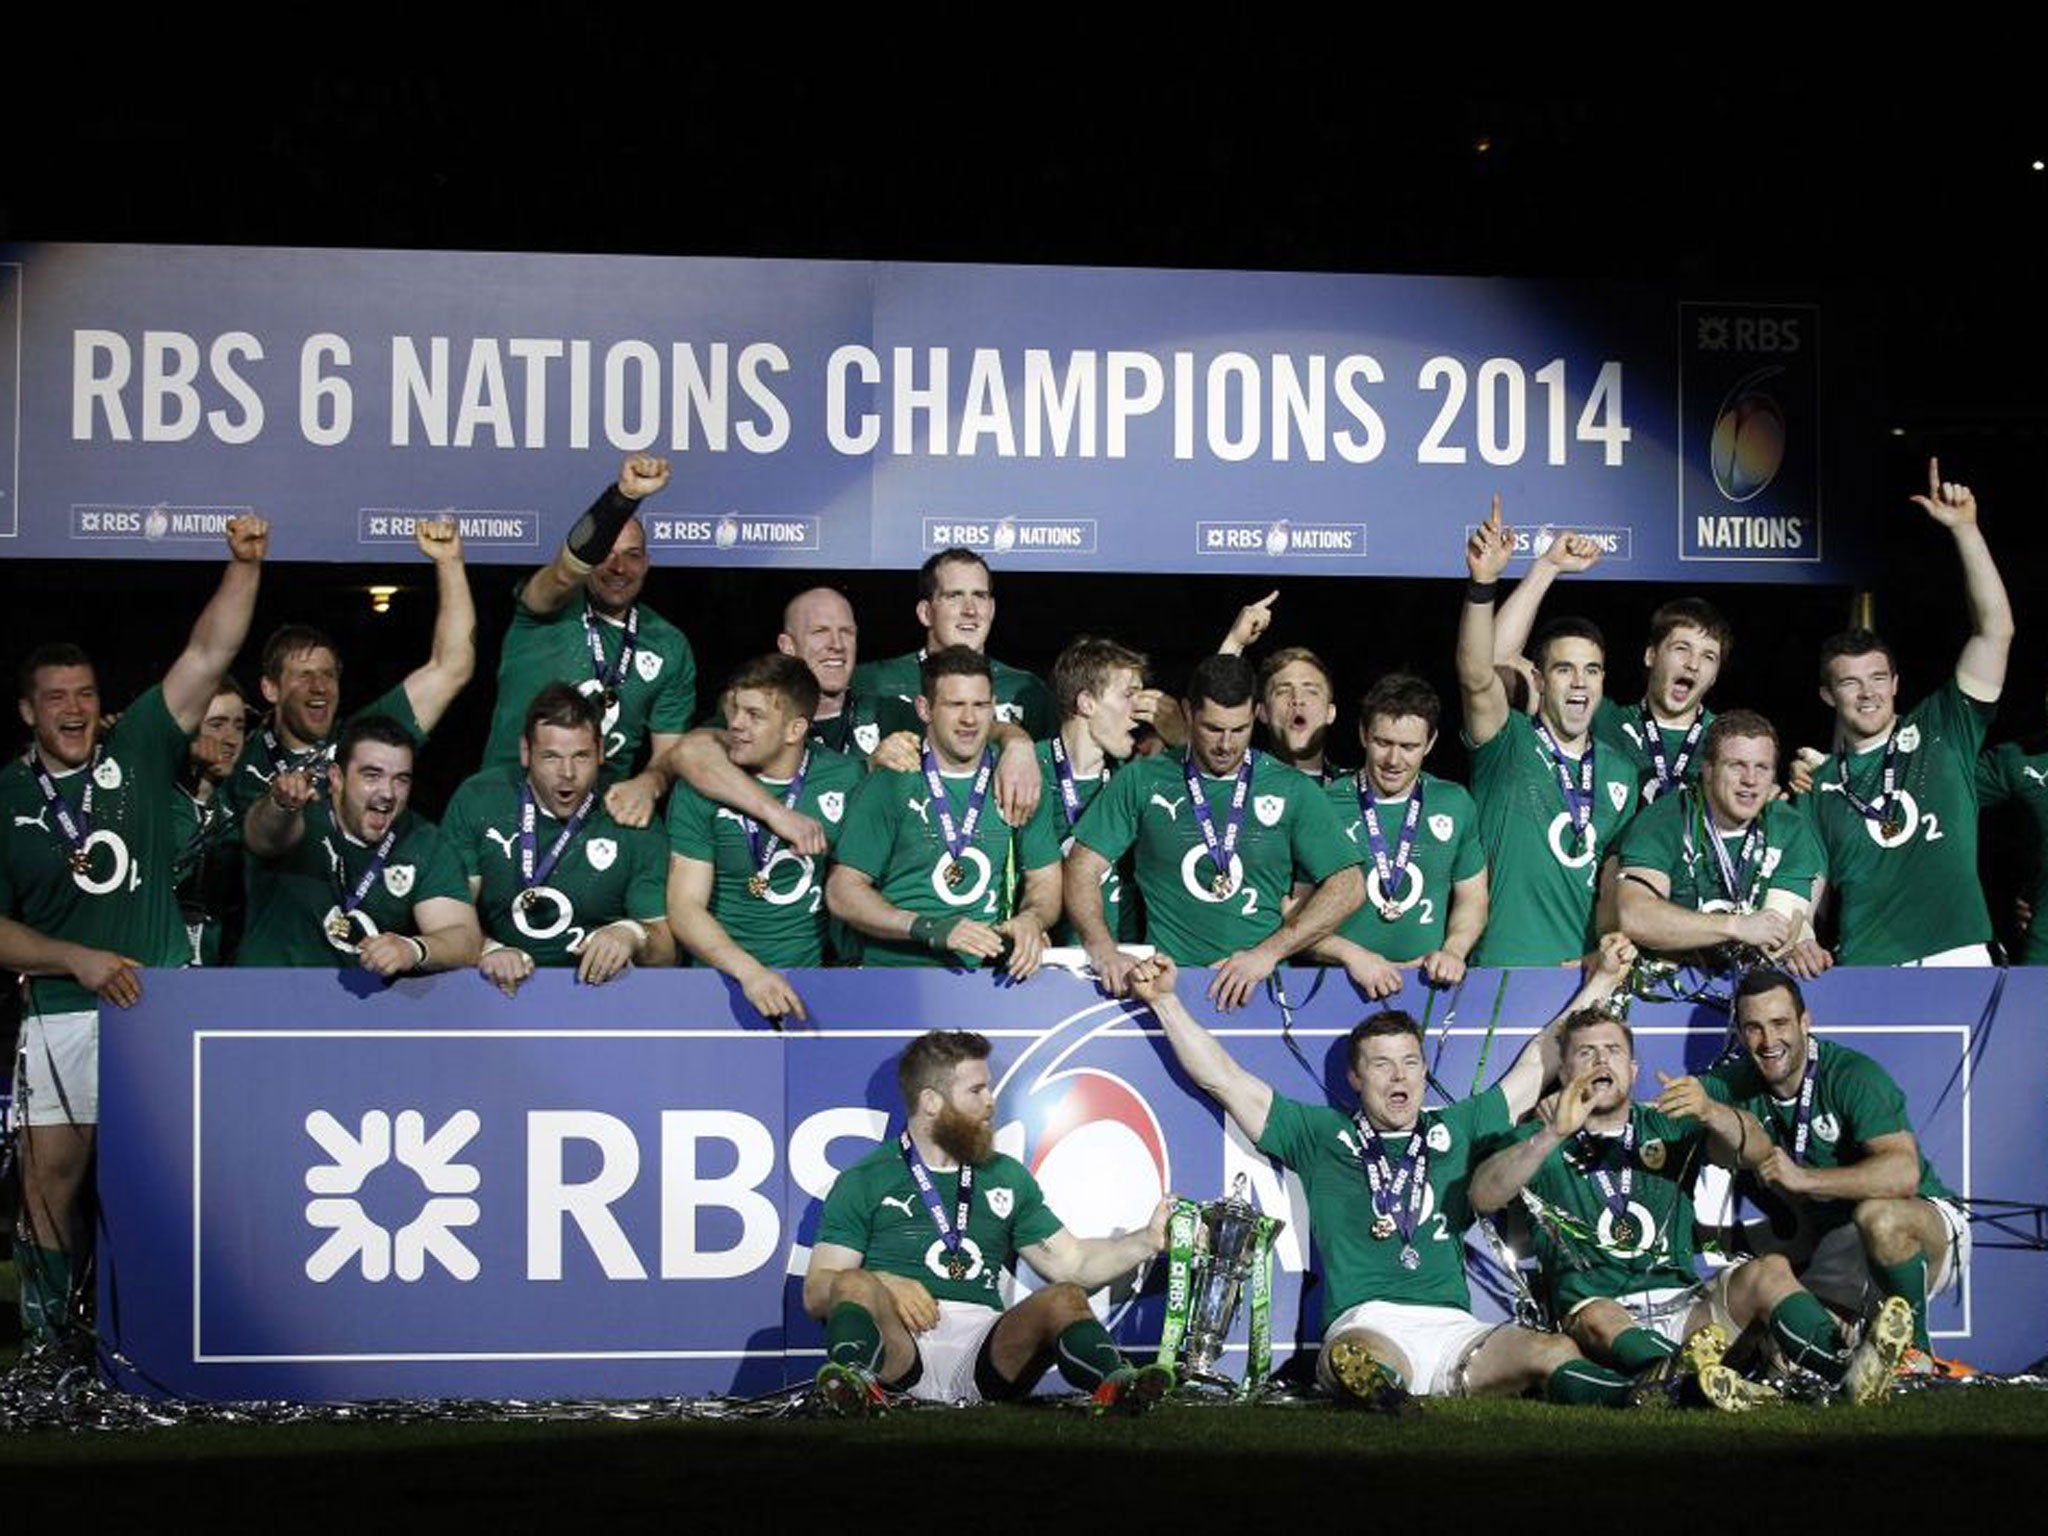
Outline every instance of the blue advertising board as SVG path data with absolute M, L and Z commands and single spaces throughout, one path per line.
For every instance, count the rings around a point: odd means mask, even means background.
M 528 563 L 556 543 L 627 452 L 666 454 L 679 472 L 644 516 L 655 555 L 686 563 L 909 568 L 940 547 L 971 546 L 1011 569 L 1442 575 L 1460 570 L 1460 532 L 1500 492 L 1525 557 L 1559 525 L 1585 529 L 1604 547 L 1600 577 L 1670 580 L 1840 578 L 1842 542 L 1821 539 L 1816 315 L 1811 310 L 1681 303 L 1672 293 L 1494 279 L 482 253 L 44 245 L 0 251 L 0 398 L 20 405 L 0 418 L 0 547 L 26 555 L 215 558 L 225 518 L 252 507 L 274 519 L 280 558 L 349 561 L 402 556 L 416 517 L 456 514 L 473 560 Z
M 1288 1219 L 1276 1249 L 1275 1340 L 1280 1356 L 1316 1340 L 1316 1257 L 1300 1187 L 1240 1139 L 1180 1073 L 1149 1015 L 1056 972 L 1016 987 L 952 973 L 819 972 L 797 976 L 814 1021 L 800 1032 L 770 1030 L 723 979 L 703 972 L 633 973 L 598 992 L 545 972 L 509 1001 L 471 972 L 376 989 L 355 972 L 151 972 L 142 1004 L 103 1023 L 101 1325 L 119 1381 L 142 1390 L 208 1399 L 284 1398 L 626 1396 L 768 1391 L 815 1371 L 821 1335 L 801 1309 L 801 1279 L 830 1182 L 901 1122 L 893 1061 L 925 1028 L 974 1027 L 992 1038 L 999 1147 L 1027 1163 L 1068 1228 L 1087 1237 L 1140 1226 L 1165 1191 L 1213 1198 L 1243 1172 L 1261 1206 Z M 2044 1199 L 2038 1107 L 2048 1089 L 2048 973 L 1833 971 L 1809 992 L 1823 1034 L 1877 1056 L 1903 1087 L 1924 1150 L 1975 1211 L 1976 1258 L 1961 1289 L 1935 1300 L 1930 1316 L 1937 1348 L 1992 1369 L 2017 1370 L 2048 1348 L 2048 1260 L 2031 1210 Z M 1429 1017 L 1433 1075 L 1454 1096 L 1492 1078 L 1570 993 L 1568 972 L 1473 973 L 1456 995 L 1404 1001 Z M 1268 1001 L 1222 1018 L 1193 1006 L 1247 1067 L 1290 1096 L 1346 1098 L 1336 1047 L 1363 1010 L 1348 984 L 1299 975 L 1290 1042 Z M 1686 1004 L 1640 1004 L 1633 1014 L 1643 1075 L 1702 1069 L 1726 1043 L 1726 1015 Z M 1097 1299 L 1121 1341 L 1141 1351 L 1159 1338 L 1162 1274 Z M 1474 1305 L 1501 1315 L 1483 1283 Z

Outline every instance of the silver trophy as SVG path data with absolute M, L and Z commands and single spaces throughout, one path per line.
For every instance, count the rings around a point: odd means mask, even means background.
M 1239 1384 L 1216 1368 L 1249 1282 L 1256 1292 L 1251 1369 L 1245 1386 L 1252 1386 L 1265 1372 L 1270 1345 L 1265 1333 L 1265 1291 L 1272 1240 L 1285 1224 L 1281 1219 L 1263 1215 L 1247 1198 L 1247 1177 L 1239 1173 L 1228 1197 L 1204 1204 L 1183 1203 L 1183 1222 L 1192 1226 L 1192 1251 L 1186 1278 L 1185 1360 L 1181 1380 L 1237 1390 Z

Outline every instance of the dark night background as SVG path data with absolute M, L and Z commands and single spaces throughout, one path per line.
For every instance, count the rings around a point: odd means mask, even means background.
M 2048 115 L 2032 82 L 1912 67 L 1854 80 L 1827 58 L 1716 72 L 1684 58 L 1560 79 L 1532 62 L 1512 77 L 1426 72 L 1334 37 L 1096 59 L 1060 38 L 987 46 L 967 61 L 875 45 L 841 55 L 640 47 L 383 75 L 303 69 L 283 54 L 226 82 L 98 91 L 15 147 L 0 190 L 0 239 L 523 250 L 1498 275 L 1655 284 L 1677 298 L 1816 302 L 1823 307 L 1824 493 L 1833 519 L 1855 506 L 1873 528 L 1866 581 L 1880 626 L 1899 644 L 1909 701 L 1946 675 L 1966 627 L 1948 538 L 1906 503 L 1931 453 L 1975 488 L 2021 624 L 1996 738 L 2040 730 L 2048 644 L 2033 598 L 2048 576 L 2048 400 L 2036 364 L 2048 347 L 2048 304 L 2038 286 L 2048 203 Z M 104 691 L 120 700 L 161 672 L 209 584 L 198 566 L 11 561 L 4 568 L 7 666 L 39 639 L 69 634 L 100 653 Z M 1150 651 L 1171 683 L 1264 585 L 1249 577 L 1002 576 L 994 654 L 1042 672 L 1072 632 L 1105 629 Z M 1390 666 L 1416 667 L 1449 692 L 1455 582 L 1287 577 L 1272 641 L 1313 645 L 1335 664 L 1345 699 Z M 420 566 L 274 566 L 254 631 L 297 617 L 334 630 L 348 659 L 347 698 L 366 700 L 424 657 L 432 587 Z M 1817 641 L 1847 621 L 1846 588 L 1715 586 L 1738 639 L 1713 701 L 1760 705 L 1793 741 L 1823 744 L 1829 721 L 1811 686 Z M 698 652 L 701 701 L 732 663 L 771 644 L 788 574 L 667 568 L 650 577 L 648 599 L 685 628 Z M 1642 624 L 1666 588 L 1604 581 L 1555 597 L 1607 627 L 1617 696 L 1636 697 Z M 438 739 L 480 744 L 514 571 L 478 567 L 480 674 Z M 909 575 L 823 572 L 853 596 L 870 658 L 916 644 Z M 468 766 L 466 750 L 429 754 L 420 798 L 433 813 Z M 376 579 L 406 584 L 388 618 L 372 619 L 362 588 Z M 1463 773 L 1450 732 L 1432 767 Z

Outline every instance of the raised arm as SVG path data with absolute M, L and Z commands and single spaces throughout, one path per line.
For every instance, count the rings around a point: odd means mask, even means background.
M 1194 1020 L 1176 994 L 1177 966 L 1162 952 L 1137 965 L 1131 979 L 1132 993 L 1149 1007 L 1160 1024 L 1179 1064 L 1203 1091 L 1209 1094 L 1254 1144 L 1264 1133 L 1274 1097 L 1271 1086 L 1239 1065 L 1213 1036 Z
M 1263 598 L 1245 606 L 1241 609 L 1217 649 L 1219 654 L 1241 654 L 1259 639 L 1270 626 L 1273 606 L 1279 595 L 1279 590 L 1275 589 Z
M 1523 654 L 1545 595 L 1558 575 L 1581 573 L 1598 563 L 1601 551 L 1596 541 L 1586 536 L 1559 531 L 1531 564 L 1529 571 L 1500 605 L 1495 616 L 1494 659 L 1504 664 Z
M 256 515 L 230 518 L 226 531 L 231 558 L 216 591 L 196 621 L 184 649 L 164 677 L 162 688 L 166 709 L 181 728 L 189 733 L 197 729 L 207 707 L 247 636 L 260 582 L 261 564 L 267 552 L 268 523 Z
M 304 835 L 304 809 L 313 797 L 313 780 L 306 771 L 285 769 L 274 776 L 263 795 L 249 805 L 244 817 L 243 840 L 247 852 L 256 859 L 269 860 L 280 858 L 295 847 Z
M 1636 957 L 1636 947 L 1621 933 L 1603 935 L 1589 975 L 1552 1021 L 1526 1044 L 1500 1080 L 1511 1119 L 1520 1119 L 1536 1104 L 1544 1084 L 1556 1076 L 1561 1064 L 1560 1040 L 1564 1021 L 1576 1012 L 1606 1000 L 1621 988 Z
M 2010 602 L 1995 562 L 1979 528 L 1977 504 L 1969 485 L 1940 480 L 1938 459 L 1930 458 L 1928 495 L 1910 498 L 1936 521 L 1952 532 L 1962 566 L 1972 631 L 1958 659 L 1955 677 L 1964 694 L 1983 703 L 1995 702 L 2002 693 L 2014 625 Z
M 594 567 L 608 558 L 619 533 L 635 513 L 640 502 L 666 486 L 670 472 L 667 460 L 638 454 L 625 460 L 617 484 L 607 487 L 574 526 L 553 560 L 530 577 L 521 592 L 520 601 L 529 612 L 542 615 L 559 611 L 578 592 Z
M 459 528 L 453 517 L 416 522 L 415 539 L 422 553 L 434 564 L 437 591 L 436 617 L 428 661 L 406 677 L 403 686 L 411 709 L 422 730 L 431 732 L 474 673 L 476 614 L 465 567 Z
M 1494 588 L 1508 561 L 1512 541 L 1502 523 L 1500 496 L 1493 496 L 1490 518 L 1467 540 L 1466 559 L 1470 581 L 1462 600 L 1456 652 L 1456 662 L 1466 738 L 1475 748 L 1491 740 L 1505 726 L 1509 711 L 1508 697 L 1494 667 L 1495 633 Z
M 1512 1201 L 1535 1175 L 1550 1153 L 1577 1134 L 1591 1111 L 1596 1092 L 1592 1084 L 1597 1068 L 1587 1070 L 1562 1088 L 1548 1116 L 1543 1118 L 1533 1134 L 1491 1155 L 1477 1168 L 1470 1186 L 1470 1200 L 1481 1215 L 1491 1215 Z

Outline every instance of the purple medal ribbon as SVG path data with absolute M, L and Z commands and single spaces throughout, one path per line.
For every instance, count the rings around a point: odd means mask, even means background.
M 1072 830 L 1082 815 L 1084 808 L 1081 802 L 1073 769 L 1060 737 L 1056 734 L 1049 739 L 1050 755 L 1054 768 L 1060 799 L 1068 830 Z
M 616 700 L 620 684 L 626 676 L 636 647 L 638 620 L 637 603 L 630 607 L 624 621 L 620 652 L 615 664 L 606 664 L 601 637 L 587 597 L 582 616 L 586 641 L 592 656 L 594 677 L 600 684 L 608 705 Z
M 1626 1221 L 1632 1192 L 1637 1123 L 1632 1112 L 1619 1139 L 1621 1155 L 1621 1171 L 1618 1182 L 1603 1165 L 1606 1146 L 1614 1144 L 1614 1138 L 1596 1138 L 1582 1128 L 1577 1135 L 1577 1151 L 1581 1165 L 1596 1186 L 1611 1217 L 1618 1223 Z M 1625 1241 L 1620 1246 L 1633 1246 Z
M 1806 1152 L 1810 1139 L 1813 1104 L 1817 1080 L 1817 1045 L 1809 1038 L 1807 1045 L 1808 1056 L 1805 1065 L 1795 1113 L 1791 1153 L 1795 1163 L 1804 1165 Z
M 1724 894 L 1744 912 L 1755 910 L 1755 899 L 1762 875 L 1759 853 L 1763 837 L 1765 814 L 1761 811 L 1746 830 L 1736 856 L 1732 860 L 1722 837 L 1712 822 L 1703 795 L 1696 797 L 1696 821 L 1699 837 L 1711 850 Z
M 1400 843 L 1390 859 L 1377 811 L 1378 804 L 1369 787 L 1367 769 L 1361 768 L 1355 776 L 1356 791 L 1383 900 L 1389 908 L 1398 906 L 1398 892 L 1408 884 L 1408 868 L 1423 810 L 1424 792 L 1420 774 L 1411 787 L 1408 809 L 1403 819 Z
M 740 814 L 739 819 L 747 837 L 754 868 L 754 878 L 762 882 L 764 891 L 769 869 L 781 847 L 780 835 L 769 832 L 764 846 L 761 838 L 762 828 L 754 819 Z M 781 798 L 784 809 L 793 809 L 799 801 L 805 784 L 811 753 L 807 745 L 798 765 Z
M 986 745 L 971 788 L 966 812 L 957 825 L 952 814 L 944 783 L 931 748 L 928 743 L 922 751 L 922 770 L 932 805 L 938 814 L 942 836 L 949 853 L 949 870 L 962 869 L 964 852 L 974 839 L 995 765 L 995 754 Z M 958 883 L 949 873 L 948 884 Z
M 361 875 L 350 889 L 345 882 L 345 862 L 331 835 L 324 835 L 322 841 L 330 860 L 330 870 L 340 912 L 345 919 L 354 914 L 380 877 L 398 836 L 399 826 L 395 823 L 387 831 Z M 335 832 L 339 833 L 339 824 L 335 823 Z
M 1427 1161 L 1425 1129 L 1419 1117 L 1413 1130 L 1397 1171 L 1391 1163 L 1383 1140 L 1361 1112 L 1353 1118 L 1361 1137 L 1360 1161 L 1369 1187 L 1376 1223 L 1392 1221 L 1405 1250 L 1412 1248 L 1412 1235 L 1419 1224 L 1426 1183 Z
M 952 1279 L 965 1279 L 967 1266 L 961 1251 L 971 1214 L 971 1200 L 974 1177 L 972 1165 L 962 1162 L 959 1170 L 956 1213 L 950 1222 L 933 1180 L 917 1152 L 909 1132 L 899 1134 L 899 1150 L 947 1254 L 947 1270 Z
M 520 864 L 522 883 L 522 899 L 536 886 L 545 881 L 586 821 L 596 802 L 596 791 L 588 792 L 581 804 L 559 833 L 543 858 L 536 864 L 536 840 L 537 810 L 530 782 L 522 782 L 521 789 L 520 831 Z
M 1698 712 L 1681 745 L 1675 763 L 1667 763 L 1661 731 L 1646 700 L 1637 706 L 1645 748 L 1651 760 L 1654 789 L 1651 798 L 1682 784 L 1705 726 L 1704 709 Z
M 1865 802 L 1849 785 L 1849 754 L 1845 751 L 1838 760 L 1836 787 L 1867 822 L 1878 823 L 1887 835 L 1892 835 L 1896 819 L 1892 803 L 1897 783 L 1897 759 L 1899 751 L 1899 734 L 1896 722 L 1885 747 L 1880 772 L 1880 793 L 1875 801 Z
M 85 778 L 76 818 L 62 798 L 38 750 L 32 745 L 25 756 L 47 807 L 54 815 L 60 834 L 69 847 L 68 861 L 74 872 L 84 874 L 89 856 L 85 846 L 92 833 L 92 812 L 95 784 L 94 776 L 101 760 L 101 747 L 96 744 L 90 761 L 84 768 Z
M 1225 829 L 1219 840 L 1192 750 L 1183 761 L 1184 775 L 1197 823 L 1213 867 L 1219 872 L 1211 887 L 1219 898 L 1227 895 L 1246 802 L 1252 778 L 1256 752 L 1248 748 L 1237 773 L 1230 801 Z
M 1572 819 L 1575 847 L 1583 845 L 1593 811 L 1596 747 L 1590 736 L 1579 762 L 1578 784 L 1574 785 L 1568 759 L 1545 722 L 1539 719 L 1534 724 L 1534 730 L 1548 753 L 1558 777 L 1566 807 Z

